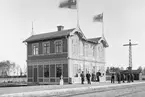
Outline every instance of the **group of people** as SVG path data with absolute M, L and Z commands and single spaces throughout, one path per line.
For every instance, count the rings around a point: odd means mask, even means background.
M 130 73 L 126 73 L 126 74 L 118 72 L 117 74 L 116 72 L 116 80 L 119 82 L 117 83 L 121 83 L 121 80 L 124 84 L 126 80 L 128 83 L 135 81 L 134 80 L 134 74 Z M 114 83 L 115 81 L 115 74 L 114 72 L 111 76 L 111 83 Z
M 81 76 L 80 74 L 81 79 L 81 83 L 84 84 L 85 78 L 86 78 L 88 84 L 91 84 L 91 81 L 95 81 L 100 82 L 100 78 L 101 74 L 99 70 L 96 74 L 94 73 L 90 74 L 89 71 L 86 73 L 86 76 L 82 70 Z

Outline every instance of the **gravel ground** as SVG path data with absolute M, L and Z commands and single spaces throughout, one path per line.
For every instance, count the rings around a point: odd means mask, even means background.
M 86 84 L 83 85 L 81 84 L 75 84 L 71 85 L 73 84 L 61 85 L 44 85 L 30 86 L 15 87 L 0 87 L 0 95 L 5 94 L 17 93 L 26 92 L 40 91 L 47 90 L 49 90 L 62 89 L 69 88 L 82 87 L 95 86 L 99 86 L 110 85 L 110 82 L 102 82 L 98 83 L 95 82 L 90 85 Z
M 46 85 L 36 86 L 14 87 L 10 87 L 0 88 L 0 96 L 2 96 L 4 94 L 12 94 L 19 93 L 20 95 L 18 97 L 21 95 L 22 95 L 21 97 L 23 97 L 24 93 L 28 95 L 24 96 L 27 97 L 30 95 L 29 97 L 34 97 L 34 96 L 31 95 L 37 95 L 35 97 L 39 97 L 43 95 L 43 97 L 48 97 L 48 95 L 54 94 L 61 96 L 66 97 L 70 96 L 74 97 L 79 96 L 77 97 L 82 97 L 82 95 L 94 95 L 91 97 L 97 97 L 95 93 L 97 93 L 98 97 L 102 97 L 106 97 L 107 94 L 107 97 L 113 97 L 118 95 L 122 95 L 120 91 L 122 90 L 123 91 L 126 93 L 130 93 L 130 90 L 134 91 L 136 90 L 132 90 L 139 86 L 145 85 L 145 82 L 140 82 L 128 83 L 116 84 L 118 83 L 112 84 L 109 82 L 105 82 L 103 83 L 93 83 L 90 85 L 86 84 L 82 85 L 83 84 L 65 85 Z M 90 96 L 86 96 L 84 97 L 88 97 Z M 145 88 L 140 89 L 142 90 Z M 117 95 L 114 94 L 116 93 Z M 12 97 L 14 96 L 9 96 Z M 5 97 L 7 97 L 6 95 Z
M 126 87 L 113 89 L 105 91 L 98 92 L 94 91 L 90 92 L 92 93 L 87 93 L 75 95 L 71 95 L 68 97 L 145 97 L 145 83 L 143 84 L 130 86 Z

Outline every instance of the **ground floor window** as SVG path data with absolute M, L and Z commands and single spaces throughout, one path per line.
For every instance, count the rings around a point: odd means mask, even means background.
M 51 64 L 50 67 L 50 77 L 55 77 L 55 64 Z
M 44 77 L 49 77 L 49 65 L 44 65 Z
M 68 77 L 68 64 L 63 64 L 63 77 Z
M 33 70 L 33 67 L 32 66 L 28 66 L 28 77 L 32 77 L 33 75 L 32 76 L 33 72 L 32 74 Z
M 39 77 L 43 77 L 43 65 L 38 65 L 38 70 L 39 74 L 38 72 L 39 76 Z
M 56 77 L 61 77 L 62 73 L 62 65 L 60 64 L 56 64 Z
M 47 82 L 45 81 L 46 79 L 50 81 L 46 81 L 49 82 L 58 82 L 58 78 L 62 77 L 60 76 L 62 75 L 66 83 L 68 80 L 68 64 L 51 64 L 47 65 L 38 65 L 34 67 L 35 66 L 28 66 L 28 75 L 29 79 L 28 77 L 29 82 L 31 81 L 35 82 L 39 81 L 37 82 L 44 82 L 42 81 Z M 44 80 L 43 78 L 44 76 Z
M 78 77 L 78 64 L 74 64 L 74 77 Z

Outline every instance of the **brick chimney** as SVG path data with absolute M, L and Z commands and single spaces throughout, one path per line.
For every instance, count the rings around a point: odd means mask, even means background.
M 58 31 L 62 31 L 64 28 L 64 26 L 60 26 L 62 25 L 58 26 L 57 27 Z

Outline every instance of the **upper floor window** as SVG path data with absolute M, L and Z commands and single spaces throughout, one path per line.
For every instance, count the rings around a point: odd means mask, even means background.
M 85 43 L 84 48 L 85 57 L 86 56 L 88 56 L 88 44 Z
M 39 53 L 39 44 L 37 43 L 35 43 L 32 45 L 32 49 L 33 55 L 38 55 Z
M 95 47 L 95 46 L 93 46 L 93 56 L 95 56 L 95 50 L 96 52 Z
M 62 51 L 62 40 L 57 40 L 54 42 L 55 46 L 55 53 L 61 53 Z
M 43 54 L 49 54 L 50 52 L 50 43 L 48 42 L 44 42 L 43 45 Z

